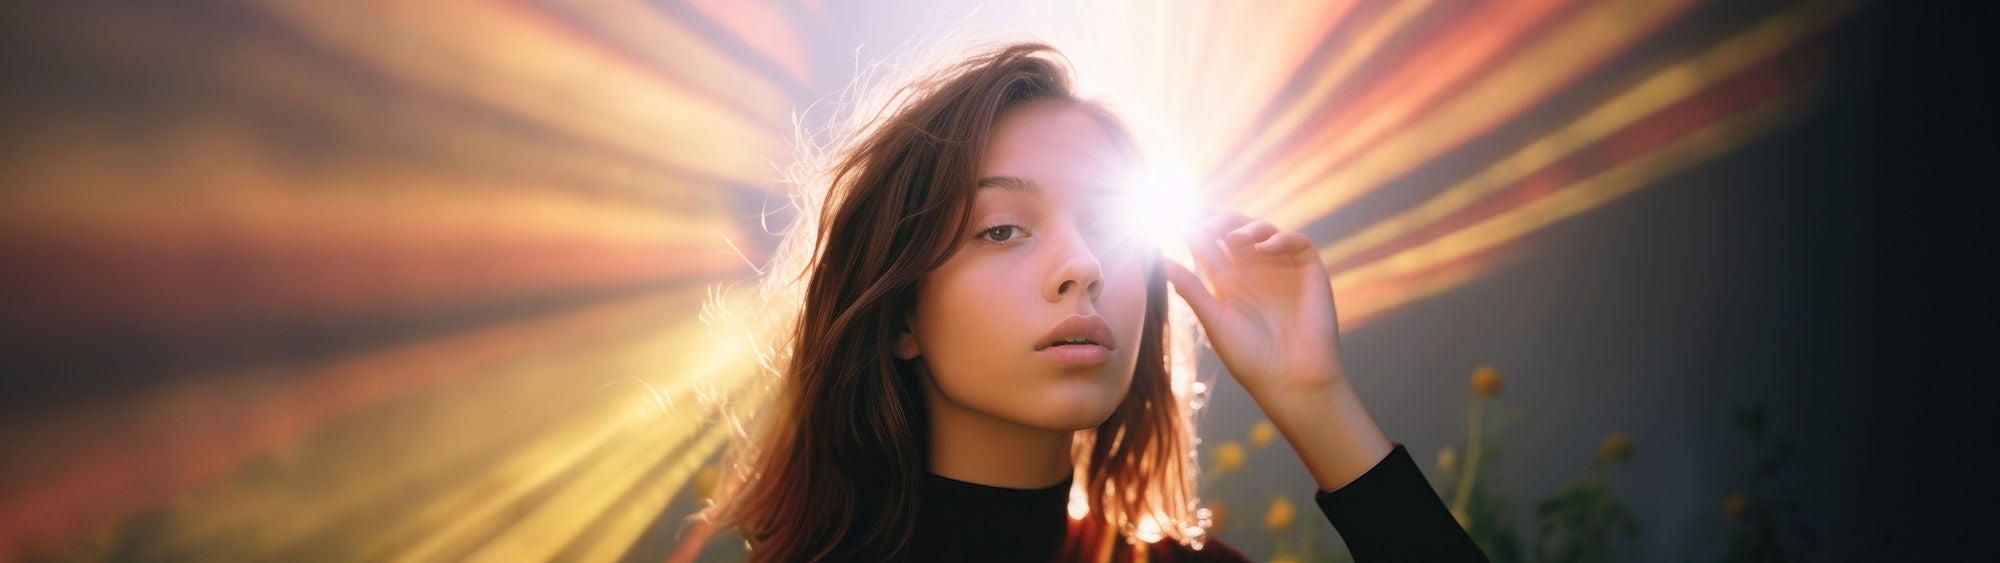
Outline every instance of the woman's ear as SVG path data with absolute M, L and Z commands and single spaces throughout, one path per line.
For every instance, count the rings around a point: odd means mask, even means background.
M 901 360 L 912 360 L 921 355 L 919 345 L 913 333 L 910 320 L 906 315 L 903 331 L 898 336 L 894 354 Z

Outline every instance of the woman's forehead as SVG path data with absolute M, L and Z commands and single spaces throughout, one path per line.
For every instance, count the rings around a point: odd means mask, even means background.
M 989 176 L 980 179 L 976 188 L 978 192 L 976 199 L 982 205 L 1005 198 L 1014 197 L 1037 203 L 1087 209 L 1094 209 L 1114 206 L 1126 195 L 1124 187 L 1100 183 L 1064 183 L 1052 190 L 1032 179 L 1015 176 Z
M 1087 195 L 1119 189 L 1132 164 L 1105 127 L 1094 117 L 1072 104 L 1034 103 L 1008 111 L 997 125 L 984 157 L 978 186 L 981 192 L 998 191 L 1048 198 Z

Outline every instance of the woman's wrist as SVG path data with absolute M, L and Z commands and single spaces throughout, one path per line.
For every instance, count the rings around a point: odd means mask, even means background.
M 1322 491 L 1338 490 L 1367 472 L 1388 455 L 1393 446 L 1376 424 L 1343 374 L 1337 374 L 1315 389 L 1290 390 L 1283 393 L 1266 393 L 1257 400 L 1277 428 L 1298 455 Z

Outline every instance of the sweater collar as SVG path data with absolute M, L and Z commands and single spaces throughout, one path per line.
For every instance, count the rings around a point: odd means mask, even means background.
M 1025 558 L 1020 560 L 1042 560 L 1063 546 L 1070 525 L 1067 509 L 1073 476 L 1048 487 L 1029 489 L 1005 488 L 966 482 L 926 472 L 921 487 L 917 517 L 917 553 L 934 556 L 973 555 L 979 560 Z

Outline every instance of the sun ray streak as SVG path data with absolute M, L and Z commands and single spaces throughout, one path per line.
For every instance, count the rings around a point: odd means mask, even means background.
M 746 185 L 764 185 L 772 157 L 785 154 L 782 129 L 741 119 L 735 112 L 631 62 L 605 56 L 604 51 L 541 17 L 504 4 L 475 2 L 435 3 L 383 2 L 337 8 L 282 2 L 263 6 L 307 35 L 359 56 L 399 79 L 487 104 L 572 135 L 679 168 Z M 402 43 L 376 40 L 382 34 L 406 38 Z M 482 41 L 483 37 L 509 37 L 507 42 Z
M 1773 16 L 1748 30 L 1726 39 L 1704 52 L 1669 65 L 1575 119 L 1416 206 L 1322 248 L 1321 260 L 1334 265 L 1357 253 L 1405 235 L 1463 209 L 1578 150 L 1598 142 L 1662 108 L 1757 63 L 1771 57 L 1840 20 L 1857 2 L 1803 5 Z
M 1752 109 L 1721 120 L 1637 158 L 1488 219 L 1388 257 L 1333 274 L 1331 278 L 1335 293 L 1511 241 L 1541 228 L 1595 208 L 1679 170 L 1726 152 L 1777 126 L 1799 112 L 1809 86 L 1800 86 L 1770 99 Z
M 1267 154 L 1304 126 L 1309 115 L 1323 109 L 1321 101 L 1328 99 L 1336 89 L 1346 84 L 1347 78 L 1365 62 L 1377 54 L 1386 42 L 1432 4 L 1432 0 L 1399 0 L 1371 19 L 1347 41 L 1338 44 L 1338 50 L 1328 63 L 1313 69 L 1307 69 L 1300 74 L 1313 77 L 1310 85 L 1297 98 L 1300 102 L 1283 105 L 1283 112 L 1265 127 L 1243 128 L 1255 134 L 1228 158 L 1226 167 L 1210 178 L 1212 185 L 1236 185 L 1249 167 L 1264 160 Z M 1238 143 L 1220 143 L 1219 147 L 1232 147 Z M 1246 118 L 1239 123 L 1249 123 Z
M 1492 128 L 1646 36 L 1690 5 L 1688 0 L 1652 2 L 1609 2 L 1589 6 L 1550 32 L 1544 34 L 1444 103 L 1354 154 L 1301 150 L 1269 167 L 1280 177 L 1254 183 L 1242 210 L 1263 216 L 1280 227 L 1295 228 L 1327 214 L 1383 183 Z

